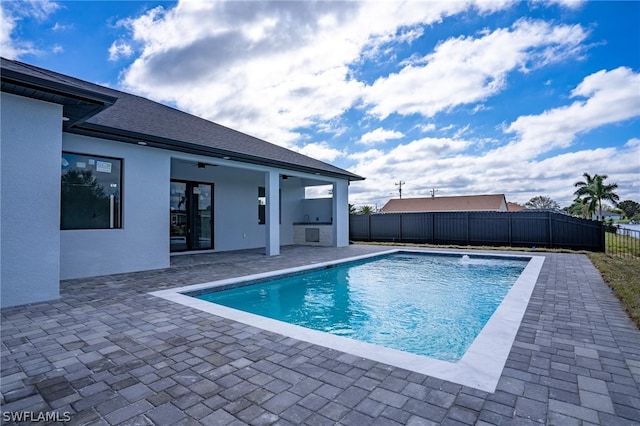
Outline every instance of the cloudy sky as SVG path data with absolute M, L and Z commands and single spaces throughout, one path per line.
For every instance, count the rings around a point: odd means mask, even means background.
M 367 178 L 350 186 L 350 203 L 381 207 L 390 198 L 399 196 L 397 183 L 403 182 L 403 197 L 441 196 L 505 193 L 508 201 L 523 203 L 536 195 L 548 195 L 565 207 L 573 200 L 574 184 L 585 172 L 610 176 L 608 181 L 618 183 L 621 200 L 640 198 L 640 2 L 522 1 L 449 1 L 371 2 L 115 1 L 1 1 L 0 43 L 1 55 L 144 96 L 350 170 Z

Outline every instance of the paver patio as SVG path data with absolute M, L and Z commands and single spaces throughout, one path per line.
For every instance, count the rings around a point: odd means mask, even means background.
M 281 256 L 267 257 L 260 250 L 172 257 L 171 269 L 65 281 L 61 283 L 61 300 L 2 310 L 1 399 L 3 424 L 11 413 L 30 412 L 70 414 L 70 424 L 249 424 L 370 425 L 492 424 L 627 425 L 640 423 L 640 335 L 585 254 L 536 253 L 546 259 L 495 393 L 488 393 L 272 333 L 151 296 L 147 292 L 387 250 L 380 246 L 355 245 L 342 248 L 283 247 Z

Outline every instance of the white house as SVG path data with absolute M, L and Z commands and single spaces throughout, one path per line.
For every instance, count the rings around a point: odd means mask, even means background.
M 1 58 L 0 227 L 0 298 L 3 307 L 59 298 L 59 280 L 169 267 L 171 253 L 200 250 L 223 251 L 264 247 L 266 255 L 277 255 L 282 245 L 300 244 L 348 246 L 348 183 L 363 177 L 245 134 L 149 100 L 30 65 Z M 332 185 L 332 199 L 305 199 L 305 188 L 319 185 Z
M 611 211 L 609 207 L 607 205 L 601 209 L 597 208 L 592 214 L 591 217 L 592 220 L 613 221 L 617 221 L 623 219 L 623 214 L 618 213 Z

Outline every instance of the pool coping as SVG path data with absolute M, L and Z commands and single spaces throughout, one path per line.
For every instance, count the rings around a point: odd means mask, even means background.
M 152 292 L 148 294 L 186 306 L 262 329 L 375 361 L 489 392 L 494 392 L 496 388 L 545 259 L 543 256 L 511 254 L 510 255 L 451 250 L 423 250 L 412 248 L 399 248 L 332 261 L 312 263 L 303 266 L 232 278 Z M 399 252 L 410 252 L 431 254 L 458 255 L 504 258 L 504 257 L 530 259 L 525 268 L 487 323 L 461 359 L 454 363 L 430 358 L 322 332 L 260 316 L 208 302 L 183 294 L 205 289 L 231 285 L 247 281 L 260 280 L 284 274 L 296 273 L 343 263 L 357 261 Z

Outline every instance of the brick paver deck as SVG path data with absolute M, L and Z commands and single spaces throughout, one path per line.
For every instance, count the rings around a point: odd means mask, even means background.
M 496 391 L 489 393 L 357 357 L 221 318 L 148 295 L 151 291 L 301 265 L 376 251 L 384 247 L 359 245 L 341 248 L 284 247 L 280 256 L 266 257 L 258 250 L 173 257 L 170 269 L 62 282 L 62 297 L 58 301 L 2 310 L 1 399 L 4 423 L 10 414 L 21 412 L 45 413 L 58 412 L 60 421 L 70 415 L 70 424 L 134 424 L 369 425 L 495 424 L 628 425 L 640 423 L 640 334 L 585 255 L 545 253 L 546 260 Z

